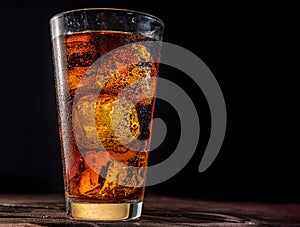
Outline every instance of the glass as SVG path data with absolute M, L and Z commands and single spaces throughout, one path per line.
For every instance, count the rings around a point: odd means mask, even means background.
M 135 219 L 141 216 L 142 206 L 144 194 L 151 135 L 151 121 L 153 116 L 159 60 L 160 44 L 163 31 L 163 22 L 154 16 L 141 12 L 119 9 L 101 9 L 82 9 L 65 12 L 54 16 L 50 21 L 55 73 L 56 94 L 64 176 L 67 211 L 70 218 L 84 220 L 128 220 Z

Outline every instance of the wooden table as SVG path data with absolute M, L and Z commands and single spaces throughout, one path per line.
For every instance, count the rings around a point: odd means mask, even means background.
M 127 222 L 111 222 L 101 223 L 77 221 L 68 219 L 66 216 L 63 196 L 59 194 L 35 195 L 12 195 L 2 194 L 0 197 L 0 227 L 31 226 L 29 227 L 42 226 L 80 226 L 84 227 L 97 226 L 158 226 L 162 227 L 167 226 L 274 226 L 278 227 L 285 226 L 289 227 L 300 226 L 300 204 L 283 204 L 243 202 L 206 201 L 150 195 L 146 196 L 144 205 L 143 216 L 139 220 Z

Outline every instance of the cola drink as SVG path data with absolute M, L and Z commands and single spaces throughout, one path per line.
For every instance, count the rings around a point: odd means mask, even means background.
M 91 32 L 84 32 L 58 37 L 53 41 L 59 46 L 57 56 L 64 56 L 55 63 L 60 66 L 56 81 L 60 131 L 65 179 L 65 190 L 67 198 L 75 202 L 99 202 L 104 203 L 134 201 L 142 200 L 144 193 L 144 187 L 150 146 L 151 126 L 151 121 L 153 114 L 158 66 L 156 57 L 140 42 L 150 40 L 144 36 L 130 33 L 105 31 L 95 31 Z M 137 168 L 126 168 L 128 166 Z

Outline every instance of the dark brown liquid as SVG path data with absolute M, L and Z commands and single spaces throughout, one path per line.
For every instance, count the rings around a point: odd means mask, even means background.
M 150 147 L 149 140 L 151 133 L 151 127 L 150 122 L 153 115 L 154 98 L 146 95 L 155 93 L 155 83 L 150 83 L 150 86 L 133 86 L 124 97 L 135 105 L 123 103 L 119 105 L 120 101 L 117 97 L 127 85 L 131 85 L 135 82 L 146 77 L 157 78 L 157 65 L 153 63 L 151 53 L 142 45 L 134 42 L 148 40 L 145 37 L 128 33 L 112 32 L 85 32 L 59 37 L 55 41 L 61 46 L 60 53 L 54 53 L 56 64 L 60 64 L 62 69 L 57 71 L 57 97 L 59 109 L 59 116 L 60 132 L 64 165 L 65 183 L 66 194 L 69 198 L 83 200 L 93 200 L 102 202 L 140 200 L 143 196 L 144 190 L 143 184 L 146 177 L 146 172 L 144 168 L 131 171 L 122 168 L 122 164 L 137 167 L 147 167 Z M 114 49 L 130 43 L 135 43 L 129 48 L 123 48 L 115 52 L 99 66 L 96 61 L 102 56 Z M 116 124 L 121 134 L 116 136 L 112 126 Z M 57 56 L 67 56 L 62 58 Z

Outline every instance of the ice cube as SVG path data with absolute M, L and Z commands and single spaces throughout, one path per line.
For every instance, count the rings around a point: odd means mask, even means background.
M 132 45 L 128 46 L 127 45 L 117 49 L 102 57 L 91 66 L 87 71 L 87 75 L 96 77 L 96 83 L 99 89 L 103 89 L 103 92 L 116 95 L 117 94 L 128 85 L 143 78 L 157 77 L 157 70 L 150 53 L 144 45 L 138 44 L 131 44 Z
M 106 176 L 104 183 L 99 192 L 99 197 L 110 197 L 108 196 L 115 197 L 125 197 L 137 191 L 140 187 L 144 186 L 145 180 L 145 168 L 131 168 L 123 167 L 125 166 L 119 162 L 113 161 L 109 163 Z
M 107 166 L 107 163 L 111 160 L 110 156 L 107 152 L 101 151 L 88 151 L 84 153 L 84 171 L 80 174 L 79 187 L 79 192 L 82 194 L 88 195 L 92 195 L 98 193 L 103 185 L 104 181 L 101 182 L 99 176 L 100 171 Z
M 118 99 L 114 96 L 106 94 L 96 95 L 91 94 L 81 97 L 78 101 L 74 103 L 73 110 L 73 130 L 76 143 L 80 150 L 111 150 L 123 144 L 124 145 L 129 143 L 137 138 L 140 133 L 140 127 L 136 109 L 133 104 L 125 100 Z
M 89 66 L 96 60 L 100 57 L 100 51 L 98 46 L 99 40 L 98 42 L 99 36 L 96 34 L 90 34 L 88 33 L 84 35 L 80 34 L 74 34 L 65 38 L 66 55 L 67 65 L 69 69 L 71 69 L 75 67 L 85 66 Z
M 86 151 L 84 158 L 84 171 L 80 175 L 78 181 L 79 185 L 78 189 L 81 194 L 98 198 L 106 198 L 104 199 L 123 197 L 131 194 L 138 190 L 144 184 L 145 178 L 145 168 L 127 168 L 126 163 L 136 160 L 138 167 L 145 167 L 148 154 L 149 153 L 137 152 L 127 149 L 121 156 L 114 156 L 117 154 L 111 151 L 107 152 L 103 151 Z
M 150 64 L 146 65 L 140 65 L 132 66 L 132 70 L 129 70 L 128 75 L 129 73 L 128 77 L 132 77 L 132 81 L 130 81 L 130 83 L 124 87 L 122 89 L 118 95 L 118 97 L 125 97 L 130 100 L 134 103 L 137 103 L 145 105 L 150 105 L 152 102 L 155 95 L 157 80 L 157 75 L 156 68 L 153 66 L 151 69 Z
M 126 88 L 126 93 L 123 94 L 122 97 L 129 99 L 135 103 L 139 101 L 143 102 L 143 104 L 150 104 L 155 93 L 156 84 L 156 80 L 154 79 L 157 75 L 155 66 L 148 64 L 147 65 L 143 64 L 139 64 L 137 65 L 132 65 L 125 70 L 115 73 L 105 84 L 103 88 L 104 91 L 111 94 L 117 95 L 121 92 Z

